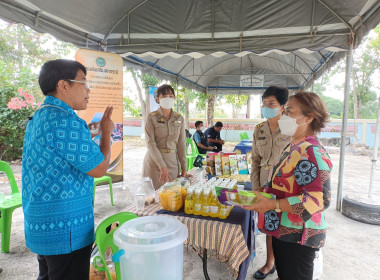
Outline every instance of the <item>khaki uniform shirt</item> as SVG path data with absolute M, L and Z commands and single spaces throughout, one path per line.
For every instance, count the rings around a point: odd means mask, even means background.
M 160 169 L 165 166 L 168 168 L 169 175 L 173 180 L 179 176 L 180 166 L 182 170 L 186 170 L 186 137 L 184 125 L 184 118 L 178 113 L 172 111 L 170 120 L 166 119 L 161 109 L 161 108 L 147 115 L 145 127 L 145 134 L 148 151 L 145 156 L 143 166 L 143 176 L 151 177 L 155 189 L 157 189 L 163 184 L 159 182 L 160 174 Z
M 282 152 L 284 148 L 288 145 L 291 140 L 291 137 L 281 134 L 279 127 L 275 130 L 273 134 L 271 133 L 268 121 L 266 121 L 259 124 L 255 127 L 253 138 L 252 157 L 251 175 L 252 189 L 262 188 L 268 180 L 269 170 L 271 165 L 278 159 Z

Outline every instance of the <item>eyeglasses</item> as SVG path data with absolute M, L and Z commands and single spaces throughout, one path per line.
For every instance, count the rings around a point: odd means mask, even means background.
M 68 81 L 80 83 L 84 84 L 86 89 L 90 89 L 90 85 L 89 81 L 85 81 L 77 80 L 68 79 Z

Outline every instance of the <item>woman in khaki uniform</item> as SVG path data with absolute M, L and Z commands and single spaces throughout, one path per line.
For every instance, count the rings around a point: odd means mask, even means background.
M 147 116 L 145 127 L 145 134 L 148 151 L 145 156 L 143 164 L 143 177 L 150 177 L 156 190 L 165 183 L 173 180 L 179 176 L 181 168 L 181 176 L 187 177 L 186 152 L 186 137 L 184 125 L 184 119 L 180 114 L 173 111 L 174 101 L 174 89 L 168 85 L 161 85 L 156 91 L 155 96 L 156 102 L 160 104 L 160 108 Z
M 291 138 L 281 134 L 278 123 L 278 121 L 281 117 L 284 110 L 284 106 L 288 99 L 288 91 L 286 88 L 277 86 L 271 86 L 267 88 L 262 97 L 263 104 L 262 107 L 262 116 L 268 120 L 259 124 L 255 128 L 253 138 L 251 175 L 252 189 L 262 191 L 264 185 L 268 180 L 269 170 L 271 166 L 278 158 L 281 154 L 283 150 L 289 143 Z M 257 279 L 264 279 L 269 274 L 274 273 L 275 270 L 271 236 L 267 235 L 267 259 L 265 265 L 255 272 L 253 276 Z

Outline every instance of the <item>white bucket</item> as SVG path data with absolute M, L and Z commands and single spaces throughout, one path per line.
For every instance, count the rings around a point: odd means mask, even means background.
M 125 253 L 120 259 L 121 280 L 182 280 L 183 270 L 183 244 L 188 236 L 188 231 L 186 226 L 173 217 L 159 216 L 148 216 L 130 220 L 119 227 L 114 234 L 114 242 L 120 249 L 124 249 Z

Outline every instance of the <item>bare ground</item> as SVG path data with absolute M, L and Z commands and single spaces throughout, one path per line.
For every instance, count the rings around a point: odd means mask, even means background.
M 328 148 L 334 167 L 332 174 L 332 204 L 326 213 L 328 226 L 326 246 L 323 250 L 324 258 L 324 273 L 320 280 L 361 279 L 375 280 L 380 279 L 380 226 L 372 225 L 357 222 L 346 217 L 336 210 L 336 193 L 338 181 L 339 159 L 339 152 L 337 148 Z M 14 280 L 37 279 L 38 269 L 36 256 L 26 248 L 23 229 L 23 213 L 21 208 L 15 210 L 13 217 L 10 252 L 6 254 L 0 252 L 0 264 L 4 270 L 0 275 L 0 279 Z M 346 156 L 344 172 L 343 194 L 358 197 L 358 195 L 366 197 L 368 193 L 369 180 L 371 167 L 371 161 L 361 150 L 348 146 Z M 105 218 L 124 209 L 130 202 L 128 190 L 123 189 L 123 183 L 114 183 L 113 188 L 115 206 L 111 206 L 108 187 L 99 185 L 96 189 L 95 212 L 95 221 L 97 225 Z M 124 171 L 125 179 L 124 184 L 128 185 L 141 175 L 142 161 L 146 150 L 145 143 L 138 138 L 132 138 L 125 143 Z M 193 250 L 184 250 L 184 279 L 193 280 L 204 279 L 201 260 Z M 210 279 L 232 280 L 233 278 L 228 272 L 228 266 L 215 259 L 209 259 L 208 267 Z M 252 274 L 265 262 L 265 236 L 261 234 L 257 237 L 257 255 L 249 267 L 247 279 L 253 279 Z M 374 201 L 380 202 L 380 173 L 377 168 L 374 195 Z M 12 165 L 20 190 L 21 188 L 21 164 L 17 162 Z M 9 187 L 3 173 L 0 177 L 0 191 L 9 192 Z M 265 278 L 269 280 L 276 279 L 276 273 Z M 227 148 L 231 149 L 235 143 L 231 143 Z

